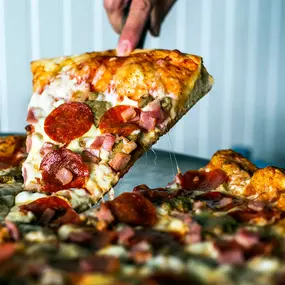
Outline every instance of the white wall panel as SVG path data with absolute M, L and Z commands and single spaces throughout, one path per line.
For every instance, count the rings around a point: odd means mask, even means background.
M 2 95 L 7 97 L 8 99 L 3 107 L 6 110 L 3 115 L 8 115 L 8 124 L 2 126 L 4 131 L 9 131 L 18 132 L 22 131 L 25 125 L 26 113 L 26 108 L 31 92 L 31 79 L 29 62 L 31 58 L 30 31 L 30 16 L 29 1 L 25 0 L 21 1 L 13 0 L 4 1 L 5 25 L 5 33 L 6 67 L 7 76 L 6 79 L 7 93 Z M 8 114 L 5 114 L 7 110 Z
M 179 0 L 166 18 L 158 38 L 147 36 L 145 48 L 158 48 L 179 49 L 186 52 L 202 55 L 206 66 L 215 79 L 215 84 L 211 93 L 197 104 L 177 125 L 169 136 L 175 151 L 204 157 L 208 157 L 218 149 L 241 145 L 254 149 L 254 157 L 285 166 L 285 111 L 285 2 L 281 0 Z M 101 0 L 0 0 L 0 94 L 1 109 L 0 120 L 2 132 L 22 132 L 25 125 L 26 108 L 31 94 L 31 86 L 30 61 L 42 57 L 48 57 L 115 48 L 118 38 L 110 26 Z M 155 147 L 169 150 L 169 140 L 166 135 Z

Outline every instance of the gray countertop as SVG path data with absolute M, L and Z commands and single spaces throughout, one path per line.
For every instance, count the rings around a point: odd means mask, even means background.
M 142 184 L 146 184 L 151 188 L 162 187 L 166 186 L 168 182 L 172 181 L 177 171 L 174 155 L 175 154 L 164 151 L 156 150 L 147 152 L 141 159 L 139 159 L 126 175 L 123 177 L 115 188 L 116 195 L 128 191 L 132 191 L 135 186 Z M 208 161 L 203 159 L 198 158 L 179 154 L 175 155 L 179 167 L 182 172 L 192 169 L 198 169 L 206 165 Z

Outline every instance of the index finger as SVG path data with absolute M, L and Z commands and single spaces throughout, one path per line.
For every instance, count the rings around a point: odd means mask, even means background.
M 125 56 L 130 54 L 136 47 L 139 41 L 145 26 L 149 18 L 152 7 L 152 0 L 133 0 L 130 7 L 130 11 L 120 37 L 118 45 L 117 52 L 119 56 Z

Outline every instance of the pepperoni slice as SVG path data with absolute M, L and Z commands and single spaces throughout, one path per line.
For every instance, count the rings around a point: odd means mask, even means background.
M 152 226 L 157 222 L 156 210 L 152 203 L 141 195 L 137 193 L 128 193 L 126 192 L 117 197 L 112 201 L 106 203 L 110 208 L 112 213 L 119 222 L 128 224 L 133 225 L 139 225 L 149 227 L 147 226 Z
M 53 210 L 54 212 L 53 219 L 56 218 L 53 223 L 58 225 L 70 223 L 77 223 L 81 220 L 80 219 L 78 215 L 70 206 L 66 201 L 56 196 L 49 196 L 51 197 L 46 197 L 40 198 L 26 205 L 23 205 L 19 208 L 23 211 L 30 211 L 35 215 L 38 220 L 41 220 L 42 216 L 45 214 L 47 209 Z
M 41 163 L 40 168 L 42 172 L 42 179 L 44 183 L 43 188 L 44 192 L 55 192 L 63 189 L 74 188 L 79 188 L 84 186 L 85 180 L 89 175 L 89 171 L 86 165 L 83 163 L 82 158 L 79 154 L 75 154 L 70 150 L 63 148 L 56 150 L 54 150 L 45 155 Z M 69 171 L 67 172 L 73 176 L 68 179 L 69 183 L 64 184 L 65 179 L 60 179 L 59 174 L 62 173 L 62 170 Z
M 176 177 L 176 181 L 180 184 L 183 189 L 190 190 L 213 190 L 215 189 L 227 180 L 227 176 L 225 172 L 219 169 L 215 169 L 209 172 L 192 170 L 187 171 L 184 175 L 180 174 L 179 173 Z
M 136 123 L 129 121 L 127 121 L 123 118 L 122 113 L 126 112 L 130 107 L 131 106 L 123 105 L 119 105 L 121 106 L 116 106 L 107 110 L 101 118 L 99 123 L 99 127 L 102 133 L 106 133 L 117 134 L 125 137 L 129 135 L 130 135 L 133 131 L 141 129 L 140 128 Z M 138 108 L 134 108 L 137 114 L 139 114 L 140 110 Z
M 161 203 L 165 201 L 167 201 L 178 196 L 183 193 L 179 190 L 175 191 L 171 191 L 163 188 L 150 189 L 147 185 L 142 185 L 136 186 L 133 190 L 134 193 L 138 193 L 146 198 L 152 202 L 157 203 Z
M 44 129 L 47 135 L 54 141 L 64 143 L 68 143 L 73 140 L 80 137 L 88 131 L 91 127 L 94 121 L 94 116 L 89 106 L 83 103 L 77 102 L 69 102 L 61 105 L 52 111 L 47 117 L 44 124 Z

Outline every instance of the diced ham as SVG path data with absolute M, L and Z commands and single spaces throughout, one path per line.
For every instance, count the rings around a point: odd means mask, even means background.
M 99 150 L 98 152 L 94 152 L 98 150 L 89 150 L 91 151 L 84 150 L 82 154 L 82 158 L 84 162 L 91 162 L 96 164 L 99 163 L 100 159 L 98 156 L 99 156 Z M 97 155 L 94 154 L 96 153 Z
M 32 139 L 31 135 L 28 135 L 26 139 L 26 149 L 27 153 L 29 153 L 31 149 L 32 145 Z
M 89 231 L 80 230 L 82 231 L 75 231 L 70 233 L 68 237 L 68 241 L 70 241 L 74 243 L 83 244 L 89 244 L 93 237 L 92 232 L 87 232 Z
M 134 108 L 132 107 L 130 107 L 126 109 L 121 113 L 122 119 L 123 117 L 124 122 L 127 122 L 136 117 L 137 114 Z
M 25 166 L 23 166 L 22 171 L 22 173 L 25 186 L 28 178 L 27 170 Z
M 130 119 L 129 122 L 138 123 L 140 119 L 140 114 L 137 114 L 134 118 Z
M 206 207 L 206 202 L 202 201 L 195 201 L 193 205 L 193 210 L 195 210 L 202 209 Z
M 112 151 L 113 146 L 115 142 L 116 138 L 115 136 L 110 134 L 106 134 L 103 141 L 102 146 L 102 148 L 106 150 L 107 151 Z
M 214 246 L 218 254 L 218 262 L 222 264 L 226 264 L 239 265 L 243 263 L 244 261 L 244 255 L 241 247 L 237 244 L 233 242 L 223 241 L 219 241 L 214 244 Z
M 20 233 L 18 228 L 16 224 L 10 221 L 6 221 L 5 223 L 11 237 L 14 241 L 18 241 L 20 238 Z
M 103 136 L 97 136 L 94 141 L 91 145 L 90 148 L 93 149 L 100 149 L 102 147 L 105 137 Z
M 95 215 L 96 217 L 99 221 L 103 221 L 108 223 L 112 223 L 115 219 L 109 207 L 105 203 L 101 203 L 99 210 L 97 211 Z
M 130 238 L 131 238 L 135 235 L 135 231 L 130 227 L 128 226 L 124 226 L 118 233 L 118 241 L 120 244 L 124 244 L 128 242 Z
M 263 210 L 265 206 L 266 205 L 262 202 L 260 201 L 249 201 L 248 206 L 248 208 L 254 211 L 259 212 Z
M 128 154 L 132 152 L 133 150 L 137 148 L 137 144 L 133 141 L 129 141 L 125 143 L 123 147 L 123 150 L 126 151 L 124 152 Z
M 55 149 L 55 145 L 49 142 L 45 142 L 40 150 L 40 154 L 43 156 L 44 156 L 51 152 Z
M 38 121 L 34 113 L 33 107 L 32 109 L 31 107 L 28 111 L 27 117 L 26 121 L 30 124 L 33 124 L 38 122 Z
M 151 113 L 153 117 L 156 118 L 156 122 L 159 124 L 161 124 L 164 120 L 166 116 L 165 117 L 165 113 L 161 107 L 160 103 L 156 101 L 154 101 L 148 104 L 150 115 Z
M 237 243 L 241 245 L 243 247 L 248 249 L 249 248 L 250 248 L 258 243 L 259 243 L 259 236 L 257 233 L 249 231 L 245 229 L 240 229 L 235 235 L 235 239 Z
M 55 214 L 55 211 L 53 209 L 49 208 L 48 208 L 46 209 L 45 209 L 42 215 L 39 220 L 39 223 L 45 225 L 49 225 L 47 224 L 51 221 Z
M 113 273 L 117 272 L 120 268 L 120 262 L 118 258 L 116 257 L 111 256 L 95 255 L 91 255 L 80 260 L 80 267 L 81 271 L 86 272 L 90 272 Z
M 73 176 L 72 172 L 67 169 L 63 167 L 64 168 L 62 168 L 57 172 L 56 177 L 62 184 L 62 185 L 66 185 L 70 183 L 72 181 L 73 177 Z
M 150 245 L 145 241 L 141 241 L 132 247 L 130 251 L 130 256 L 137 264 L 141 264 L 145 263 L 152 258 L 152 253 Z
M 243 263 L 244 262 L 244 258 L 243 255 L 242 250 L 237 248 L 234 248 L 220 253 L 218 259 L 219 263 L 224 264 L 233 264 L 238 265 Z
M 139 125 L 140 127 L 149 131 L 150 130 L 154 130 L 156 123 L 156 119 L 153 115 L 152 112 L 147 111 L 145 112 L 141 112 L 139 123 Z
M 218 206 L 219 208 L 223 208 L 229 205 L 233 202 L 233 199 L 229 197 L 225 197 L 223 198 L 218 202 Z
M 202 238 L 201 233 L 202 235 L 202 228 L 196 221 L 192 221 L 189 226 L 189 231 L 186 235 L 185 238 L 185 242 L 191 244 L 201 242 Z
M 131 155 L 125 153 L 119 152 L 114 157 L 109 163 L 109 164 L 114 170 L 119 171 L 124 169 L 127 165 L 131 158 Z

